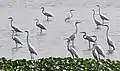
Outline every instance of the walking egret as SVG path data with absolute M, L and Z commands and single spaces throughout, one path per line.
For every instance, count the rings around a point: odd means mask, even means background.
M 11 17 L 7 18 L 11 20 L 11 22 L 10 23 L 12 28 L 13 28 L 16 33 L 17 36 L 17 32 L 22 32 L 22 30 L 15 26 L 13 26 L 12 22 L 13 24 L 13 18 Z
M 46 16 L 47 16 L 47 22 L 48 20 L 49 17 L 53 17 L 54 16 L 49 13 L 44 11 L 44 7 L 39 8 L 42 9 L 42 13 Z
M 41 23 L 37 23 L 40 21 L 37 19 L 35 19 L 36 23 L 36 26 L 40 28 L 40 33 L 42 33 L 42 30 L 47 30 Z
M 98 4 L 97 7 L 99 7 L 99 13 L 100 17 L 102 20 L 102 21 L 104 25 L 104 20 L 110 21 L 109 20 L 109 19 L 105 17 L 105 16 L 100 13 L 100 6 Z

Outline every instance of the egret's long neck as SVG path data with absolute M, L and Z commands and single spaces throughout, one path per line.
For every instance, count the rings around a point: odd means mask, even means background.
M 109 26 L 107 26 L 106 36 L 108 39 L 108 36 Z
M 83 36 L 84 39 L 86 39 L 86 32 Z
M 95 11 L 93 11 L 93 18 L 95 21 Z
M 14 30 L 12 33 L 12 40 L 14 37 Z
M 77 24 L 75 25 L 76 29 L 75 34 L 77 34 L 78 30 Z
M 99 8 L 99 16 L 100 14 L 100 6 L 98 6 Z
M 44 15 L 44 9 L 43 7 L 42 12 Z
M 39 20 L 37 20 L 36 22 L 36 26 L 38 24 Z
M 13 25 L 12 24 L 13 20 L 12 18 L 10 22 L 11 24 L 11 28 Z
M 69 46 L 70 43 L 68 41 L 67 47 L 68 51 L 70 49 Z
M 71 11 L 70 12 L 70 17 L 73 17 L 73 15 Z
M 28 36 L 29 38 L 29 33 L 27 31 L 27 43 L 29 46 L 29 41 Z
M 95 43 L 97 41 L 97 37 L 95 37 Z

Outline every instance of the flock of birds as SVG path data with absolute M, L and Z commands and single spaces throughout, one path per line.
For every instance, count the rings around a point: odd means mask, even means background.
M 100 59 L 100 55 L 104 57 L 105 57 L 104 51 L 103 50 L 99 44 L 97 42 L 97 36 L 95 35 L 91 36 L 89 35 L 85 32 L 79 32 L 83 34 L 83 38 L 89 42 L 89 50 L 92 50 L 93 55 L 95 59 L 99 60 Z M 98 30 L 100 27 L 100 26 L 104 26 L 107 27 L 106 35 L 108 46 L 109 44 L 109 50 L 110 52 L 115 50 L 115 48 L 116 48 L 114 43 L 109 36 L 109 27 L 106 23 L 105 25 L 105 20 L 108 21 L 109 21 L 109 19 L 102 15 L 100 11 L 100 7 L 98 4 L 97 6 L 99 9 L 99 15 L 102 20 L 102 23 L 98 21 L 95 17 L 95 10 L 91 10 L 93 11 L 93 19 L 97 27 L 96 29 Z M 78 32 L 78 27 L 76 26 L 80 23 L 83 23 L 79 21 L 76 21 L 75 24 L 75 28 L 76 28 L 74 33 L 69 37 L 64 40 L 67 40 L 67 49 L 71 54 L 73 58 L 79 58 L 79 56 L 74 46 L 74 41 L 76 36 Z M 23 45 L 23 44 L 19 38 L 17 33 L 22 33 L 23 31 L 22 30 L 17 27 L 13 25 L 13 18 L 11 17 L 7 18 L 11 20 L 10 23 L 13 30 L 11 30 L 12 32 L 12 38 L 15 42 L 16 46 L 15 49 L 18 49 L 18 44 Z M 29 34 L 30 34 L 28 30 L 23 32 L 25 32 L 27 33 L 27 46 L 28 44 L 29 51 L 31 55 L 31 59 L 33 59 L 33 54 L 37 55 L 37 52 L 35 48 L 30 44 L 29 39 Z M 47 32 L 47 28 L 40 23 L 39 24 L 39 20 L 37 19 L 35 19 L 36 23 L 36 26 L 40 28 L 40 32 L 42 35 L 42 30 L 46 30 Z M 51 13 L 45 12 L 44 7 L 41 7 L 43 15 L 45 15 L 47 17 L 47 21 L 49 21 L 49 17 L 53 17 L 53 15 L 49 14 Z M 70 12 L 70 16 L 65 18 L 64 22 L 65 21 L 66 22 L 70 22 L 72 17 L 73 17 L 73 13 L 72 12 L 76 10 L 71 9 Z M 91 41 L 93 43 L 93 47 L 91 49 L 91 43 L 90 45 Z M 71 42 L 71 46 L 70 44 Z
M 102 48 L 97 42 L 97 36 L 95 35 L 91 36 L 89 35 L 85 32 L 79 32 L 83 34 L 83 38 L 89 42 L 89 50 L 92 50 L 92 53 L 95 59 L 98 60 L 100 59 L 100 55 L 104 57 L 105 59 L 105 54 L 103 49 Z M 98 4 L 97 6 L 99 9 L 99 15 L 102 21 L 102 23 L 95 18 L 95 11 L 93 8 L 92 12 L 93 10 L 93 18 L 95 25 L 96 23 L 97 29 L 96 27 L 97 30 L 101 28 L 99 27 L 102 26 L 107 27 L 106 34 L 107 41 L 109 48 L 108 52 L 109 50 L 109 53 L 113 53 L 113 52 L 115 49 L 116 48 L 114 43 L 110 37 L 109 36 L 109 27 L 106 23 L 105 25 L 105 21 L 109 21 L 109 19 L 103 15 L 102 15 L 100 11 L 100 7 Z M 81 22 L 77 22 L 79 21 L 75 22 L 76 31 L 69 37 L 64 40 L 67 40 L 67 48 L 68 50 L 71 54 L 73 58 L 76 58 L 74 57 L 79 58 L 79 56 L 76 50 L 75 49 L 74 43 L 75 37 L 77 34 L 78 30 L 77 25 L 79 23 L 83 23 Z M 76 10 L 71 9 L 73 10 L 70 10 L 70 16 L 65 18 L 66 23 L 67 22 L 71 21 L 72 16 L 73 16 L 72 12 Z M 91 41 L 93 44 L 91 49 Z M 71 46 L 70 44 L 71 42 Z

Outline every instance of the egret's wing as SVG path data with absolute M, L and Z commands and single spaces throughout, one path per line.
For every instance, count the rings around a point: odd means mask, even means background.
M 95 48 L 92 52 L 93 56 L 97 61 L 98 59 L 98 53 L 96 49 Z
M 105 20 L 110 20 L 104 15 L 100 15 L 101 18 Z
M 12 28 L 16 31 L 21 32 L 23 31 L 19 28 L 15 26 L 12 26 Z
M 87 39 L 92 42 L 94 42 L 94 39 L 92 37 L 88 36 L 86 36 L 86 40 Z
M 75 38 L 75 34 L 72 34 L 69 38 L 72 40 L 76 39 Z
M 16 36 L 15 35 L 13 39 L 18 43 L 22 45 L 23 45 L 23 44 L 20 39 L 20 38 Z
M 36 25 L 42 29 L 47 30 L 42 24 L 38 24 Z
M 37 55 L 37 52 L 35 48 L 29 43 L 29 48 L 30 52 Z
M 79 56 L 76 50 L 72 47 L 70 47 L 70 51 L 77 57 L 75 58 L 79 58 Z
M 107 38 L 108 45 L 109 45 L 114 48 L 115 48 L 115 44 L 114 43 L 110 37 Z
M 53 15 L 47 12 L 43 13 L 48 16 L 53 17 Z
M 104 57 L 105 57 L 105 54 L 103 50 L 100 46 L 101 45 L 97 45 L 95 46 L 98 53 Z

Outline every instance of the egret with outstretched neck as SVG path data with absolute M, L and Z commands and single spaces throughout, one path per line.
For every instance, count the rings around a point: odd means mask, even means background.
M 36 50 L 29 42 L 29 32 L 28 31 L 24 31 L 27 33 L 27 43 L 29 50 L 29 51 L 31 55 L 31 61 L 33 59 L 32 54 L 33 54 L 37 55 L 37 51 Z
M 40 21 L 37 19 L 35 19 L 36 23 L 36 26 L 40 28 L 40 33 L 42 33 L 42 30 L 47 30 L 41 23 L 37 23 Z
M 100 6 L 98 4 L 97 7 L 99 7 L 99 15 L 102 20 L 102 21 L 104 25 L 104 20 L 110 21 L 109 20 L 109 19 L 105 17 L 105 16 L 100 13 Z
M 95 10 L 91 10 L 93 11 L 93 19 L 96 25 L 97 25 L 97 29 L 100 28 L 98 26 L 103 25 L 96 19 L 95 18 Z
M 107 25 L 102 25 L 104 26 L 108 27 L 107 28 L 106 34 L 107 42 L 109 46 L 109 51 L 111 46 L 112 47 L 114 51 L 115 49 L 116 48 L 114 43 L 111 38 L 110 38 L 108 33 L 109 29 L 109 26 Z
M 95 36 L 90 36 L 85 33 L 87 32 L 81 32 L 79 33 L 84 33 L 83 37 L 86 41 L 87 39 L 89 43 L 89 50 L 91 47 L 90 42 L 96 43 L 95 42 L 97 41 L 97 37 L 94 35 Z M 91 37 L 95 37 L 95 41 L 93 38 Z
M 46 17 L 47 15 L 47 21 L 49 21 L 48 17 L 49 19 L 49 17 L 53 17 L 53 15 L 51 15 L 51 14 L 44 11 L 44 7 L 39 8 L 42 9 L 42 12 Z
M 75 22 L 75 32 L 69 37 L 72 42 L 73 46 L 74 45 L 74 41 L 76 34 L 77 36 L 78 29 L 77 24 L 82 22 Z
M 71 54 L 73 58 L 76 58 L 74 57 L 79 58 L 79 56 L 75 49 L 72 47 L 70 47 L 70 39 L 68 38 L 64 39 L 67 40 L 67 49 Z
M 10 30 L 12 31 L 12 38 L 15 42 L 16 43 L 16 47 L 14 48 L 18 48 L 18 44 L 24 45 L 23 44 L 19 38 L 20 37 L 15 36 L 14 34 L 14 30 Z
M 13 26 L 12 22 L 13 24 L 13 18 L 11 17 L 7 18 L 11 20 L 10 25 L 11 23 L 11 26 L 16 33 L 17 36 L 17 32 L 21 32 L 23 31 L 15 26 Z
M 65 18 L 65 22 L 66 21 L 70 20 L 73 16 L 73 13 L 72 12 L 76 10 L 71 9 L 70 12 L 70 16 Z

